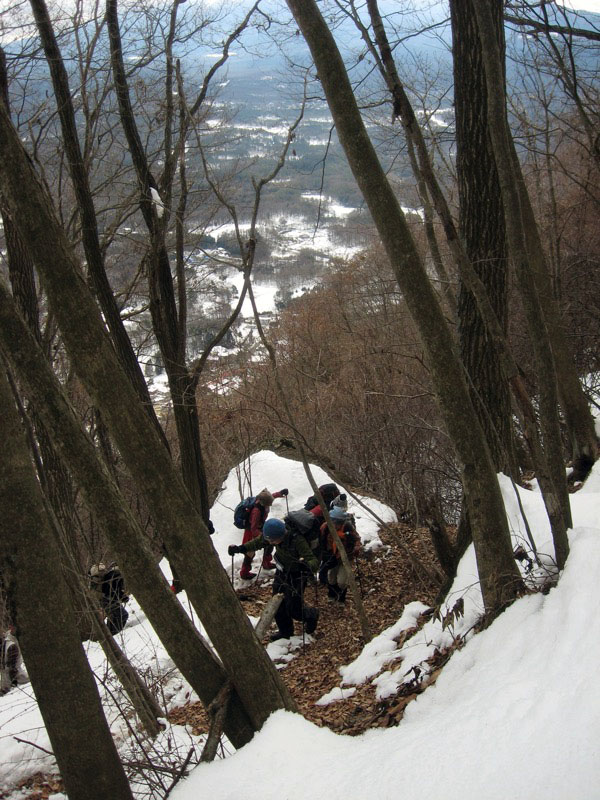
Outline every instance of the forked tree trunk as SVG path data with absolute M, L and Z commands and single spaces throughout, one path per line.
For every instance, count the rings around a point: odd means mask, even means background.
M 2 535 L 0 539 L 0 569 L 24 659 L 68 796 L 72 800 L 132 800 L 132 794 L 103 712 L 97 688 L 82 647 L 73 612 L 67 604 L 68 590 L 62 579 L 59 551 L 49 527 L 43 502 L 4 369 L 0 367 L 0 435 L 4 446 L 0 464 L 0 505 L 2 509 Z
M 471 403 L 464 373 L 449 330 L 399 205 L 380 164 L 362 121 L 344 65 L 334 40 L 313 0 L 286 0 L 309 46 L 345 153 L 356 180 L 368 206 L 426 350 L 434 384 L 447 429 L 461 464 L 461 474 L 473 529 L 473 537 L 485 608 L 492 615 L 518 594 L 523 584 L 513 558 L 509 530 L 496 474 L 482 430 Z
M 142 143 L 131 104 L 118 20 L 117 0 L 108 0 L 106 17 L 110 44 L 112 67 L 120 117 L 139 184 L 140 209 L 150 236 L 149 250 L 146 260 L 148 274 L 151 314 L 154 334 L 159 346 L 169 384 L 177 433 L 183 479 L 192 500 L 207 524 L 209 517 L 209 505 L 208 490 L 200 438 L 200 428 L 195 390 L 196 384 L 186 364 L 186 332 L 179 318 L 170 261 L 165 241 L 165 228 L 157 213 L 150 190 L 159 191 L 152 173 Z

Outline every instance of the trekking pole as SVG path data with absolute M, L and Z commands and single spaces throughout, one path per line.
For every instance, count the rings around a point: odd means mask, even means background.
M 285 495 L 286 507 L 286 513 L 289 514 L 289 508 L 288 497 L 289 496 Z
M 234 556 L 232 553 L 231 560 L 231 576 L 232 588 L 234 585 Z
M 302 646 L 303 652 L 305 648 L 305 644 L 304 609 L 304 593 L 303 589 L 304 575 L 305 574 L 301 573 L 300 578 L 300 594 L 301 610 L 302 632 Z

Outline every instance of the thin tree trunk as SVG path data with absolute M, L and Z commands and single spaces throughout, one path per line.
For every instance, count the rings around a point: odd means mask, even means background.
M 73 613 L 66 603 L 67 589 L 62 579 L 59 552 L 50 530 L 44 506 L 4 370 L 0 368 L 0 429 L 3 445 L 3 457 L 0 463 L 0 504 L 3 510 L 0 544 L 0 567 L 19 642 L 38 703 L 68 795 L 71 800 L 132 800 L 132 794 L 103 712 L 98 691 L 81 644 Z
M 403 214 L 376 155 L 363 123 L 337 46 L 313 0 L 286 0 L 310 48 L 347 159 L 371 213 L 412 316 L 417 326 L 426 349 L 434 383 L 448 431 L 461 463 L 461 473 L 473 529 L 473 536 L 485 608 L 491 614 L 496 613 L 521 590 L 522 582 L 513 558 L 510 537 L 502 498 L 487 444 L 471 403 L 464 374 L 443 314 L 415 247 Z
M 156 737 L 164 727 L 158 721 L 165 713 L 150 692 L 131 663 L 117 643 L 95 609 L 91 609 L 91 618 L 96 636 L 112 669 L 127 695 L 147 734 L 152 737 Z
M 178 439 L 183 479 L 193 501 L 207 524 L 209 515 L 209 503 L 207 483 L 201 446 L 197 404 L 195 394 L 195 383 L 186 366 L 186 347 L 185 332 L 180 325 L 170 264 L 164 236 L 165 228 L 157 214 L 150 190 L 159 191 L 151 171 L 141 141 L 130 100 L 119 27 L 116 0 L 107 0 L 107 23 L 109 34 L 112 67 L 121 120 L 138 180 L 140 195 L 140 209 L 150 235 L 149 251 L 146 259 L 149 280 L 150 306 L 154 332 L 159 346 L 168 378 Z

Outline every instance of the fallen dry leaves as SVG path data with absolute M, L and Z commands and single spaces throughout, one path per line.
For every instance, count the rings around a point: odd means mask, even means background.
M 281 674 L 304 716 L 319 726 L 326 726 L 339 733 L 356 735 L 371 727 L 386 727 L 400 720 L 405 707 L 423 688 L 408 687 L 406 696 L 397 695 L 383 702 L 376 701 L 374 688 L 370 685 L 360 686 L 352 696 L 325 706 L 316 706 L 315 701 L 340 684 L 339 668 L 355 659 L 363 649 L 358 618 L 349 593 L 345 606 L 327 601 L 325 588 L 308 586 L 305 595 L 306 603 L 320 608 L 319 626 L 313 637 L 307 637 L 306 644 L 289 664 L 282 668 Z M 436 563 L 426 529 L 415 529 L 399 523 L 381 532 L 384 548 L 359 560 L 357 572 L 366 613 L 374 636 L 392 625 L 400 616 L 405 605 L 416 600 L 432 605 L 440 584 L 415 570 L 406 554 L 406 548 L 433 573 Z M 238 591 L 243 607 L 249 615 L 258 616 L 272 592 L 269 580 Z M 175 710 L 169 717 L 175 722 L 191 725 L 196 733 L 207 731 L 207 717 L 200 703 Z M 296 622 L 296 634 L 301 634 L 301 624 Z

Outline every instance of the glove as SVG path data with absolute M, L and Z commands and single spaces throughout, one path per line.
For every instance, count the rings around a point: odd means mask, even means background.
M 228 548 L 228 553 L 231 557 L 235 554 L 243 552 L 241 546 L 231 545 Z
M 290 491 L 286 488 L 285 488 L 280 491 L 280 495 L 284 497 L 288 496 L 289 492 Z

